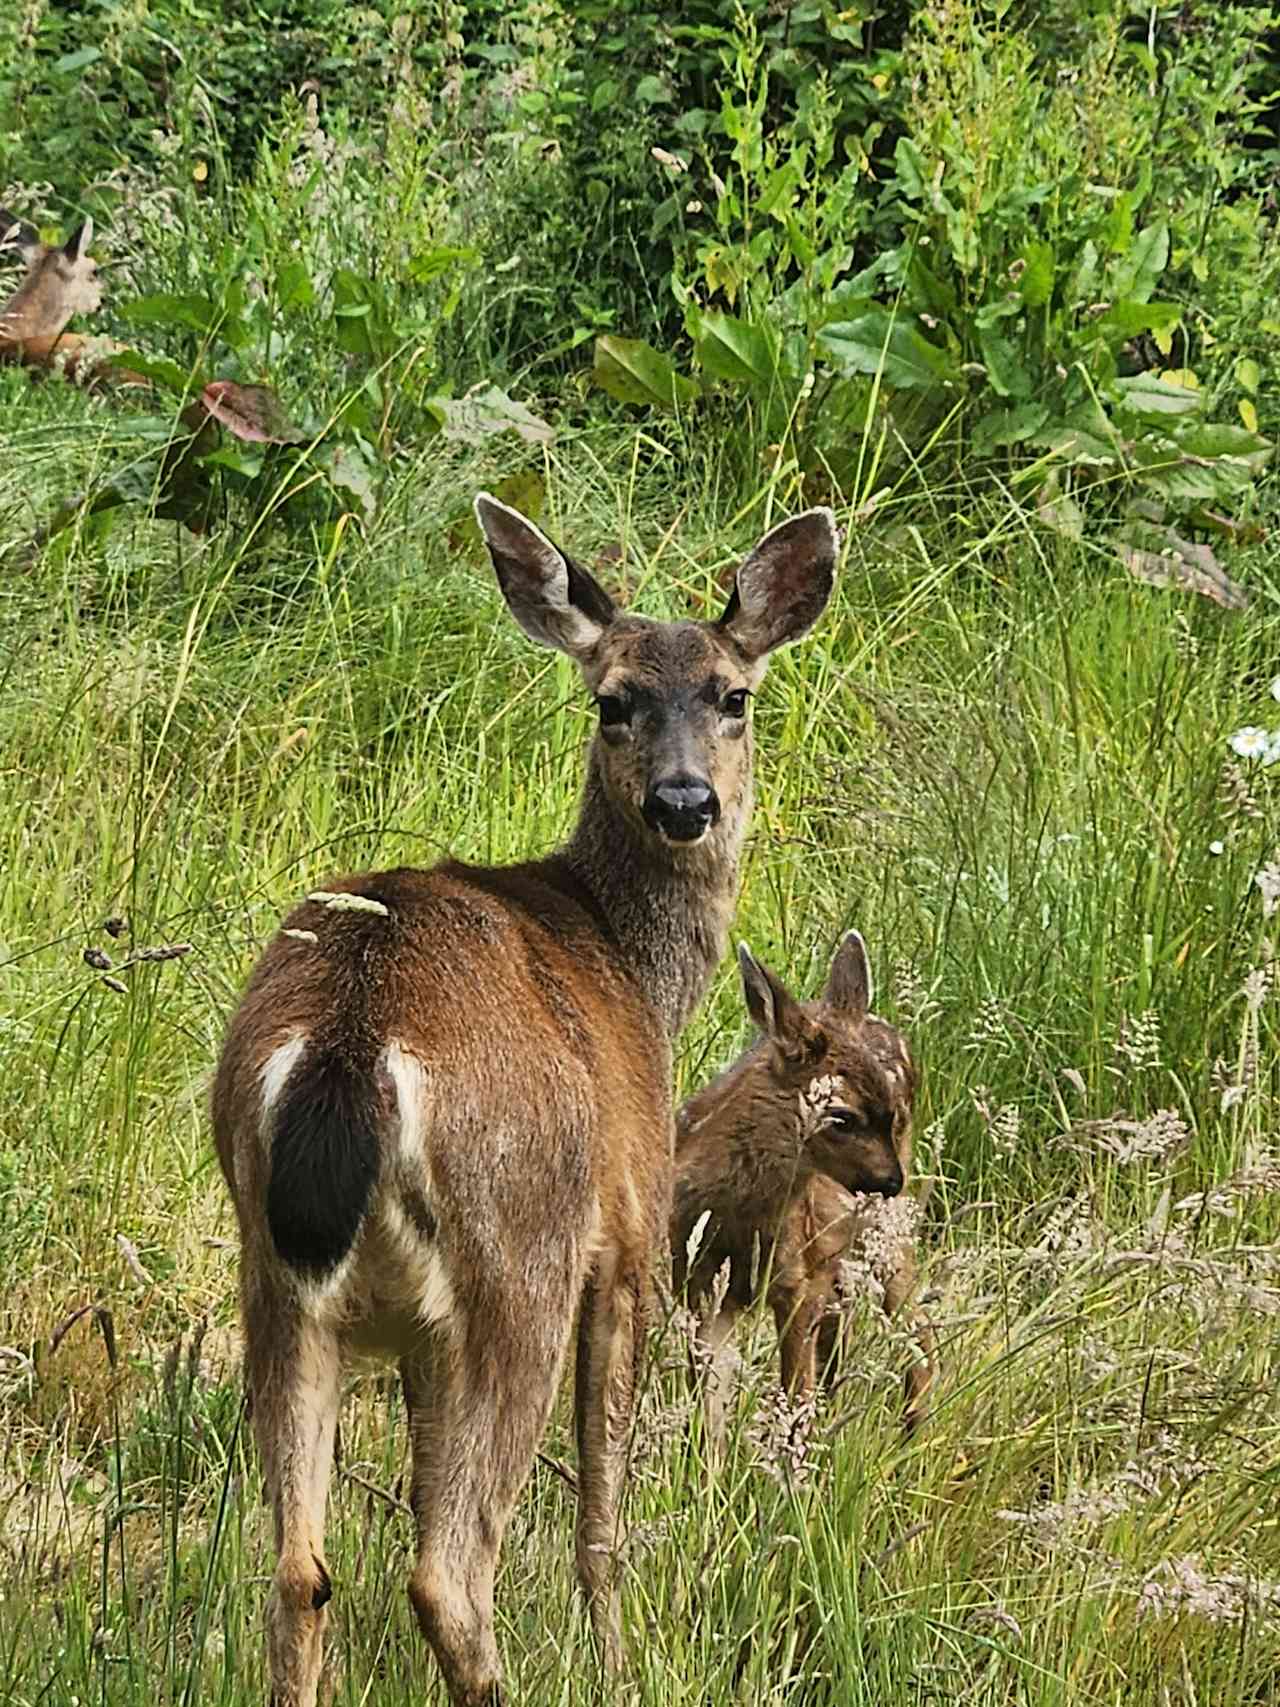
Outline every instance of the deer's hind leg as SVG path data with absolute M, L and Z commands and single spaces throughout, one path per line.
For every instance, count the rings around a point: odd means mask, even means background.
M 454 1707 L 501 1707 L 501 1668 L 494 1630 L 494 1580 L 504 1533 L 550 1416 L 571 1325 L 577 1284 L 575 1253 L 568 1242 L 557 1252 L 549 1238 L 537 1257 L 545 1272 L 536 1299 L 484 1285 L 401 1362 L 412 1449 L 412 1502 L 417 1532 L 417 1556 L 408 1591 L 421 1628 L 438 1661 Z
M 268 1498 L 273 1510 L 277 1559 L 267 1609 L 269 1664 L 273 1707 L 314 1707 L 322 1672 L 326 1607 L 332 1592 L 324 1551 L 324 1523 L 340 1394 L 341 1351 L 333 1333 L 307 1317 L 295 1304 L 258 1299 L 245 1311 L 246 1367 L 254 1429 L 262 1460 Z
M 625 1482 L 632 1420 L 639 1387 L 651 1298 L 651 1259 L 646 1251 L 632 1251 L 622 1262 L 617 1251 L 602 1252 L 584 1287 L 579 1320 L 575 1404 L 579 1470 L 579 1499 L 576 1539 L 577 1569 L 601 1660 L 607 1670 L 616 1670 L 622 1659 L 617 1567 L 622 1496 Z

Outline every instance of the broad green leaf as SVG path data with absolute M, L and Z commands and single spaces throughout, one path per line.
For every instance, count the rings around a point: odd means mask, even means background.
M 419 252 L 410 259 L 406 272 L 410 281 L 417 284 L 425 284 L 445 274 L 457 266 L 474 263 L 478 257 L 475 249 L 464 247 L 438 246 Z
M 983 417 L 975 427 L 972 441 L 975 452 L 981 454 L 993 449 L 1026 442 L 1045 424 L 1049 414 L 1048 406 L 1035 402 L 1023 402 L 1012 407 L 993 410 Z
M 917 251 L 910 259 L 907 270 L 907 293 L 914 309 L 926 311 L 940 319 L 947 319 L 956 309 L 955 292 L 951 285 L 930 269 Z
M 1205 458 L 1233 458 L 1243 461 L 1255 472 L 1259 472 L 1271 458 L 1273 446 L 1270 440 L 1242 426 L 1224 423 L 1199 423 L 1177 432 L 1176 443 L 1185 454 Z
M 1116 303 L 1093 323 L 1093 332 L 1112 343 L 1121 342 L 1142 332 L 1161 334 L 1171 333 L 1180 322 L 1180 311 L 1177 304 L 1170 302 L 1151 302 L 1134 299 Z
M 138 374 L 176 395 L 183 396 L 201 389 L 204 382 L 199 374 L 194 375 L 167 358 L 147 356 L 133 349 L 111 355 L 111 365 Z
M 1093 241 L 1087 240 L 1082 246 L 1065 292 L 1065 304 L 1072 308 L 1078 308 L 1091 302 L 1096 291 L 1098 274 L 1098 253 Z
M 293 260 L 282 266 L 277 274 L 275 286 L 277 305 L 282 310 L 311 306 L 315 299 L 315 292 L 306 266 L 301 260 Z
M 1031 377 L 1023 365 L 1011 341 L 992 328 L 978 331 L 978 341 L 983 362 L 992 388 L 1001 397 L 1023 399 L 1030 397 L 1032 386 Z
M 332 485 L 355 499 L 367 516 L 372 517 L 376 508 L 376 487 L 373 472 L 363 454 L 354 445 L 338 444 L 316 459 Z
M 1230 457 L 1207 458 L 1184 454 L 1180 446 L 1169 440 L 1146 437 L 1130 447 L 1129 460 L 1134 473 L 1142 482 L 1169 498 L 1181 502 L 1224 501 L 1248 489 L 1254 477 L 1246 462 Z
M 778 353 L 777 334 L 770 328 L 754 325 L 720 311 L 710 310 L 699 315 L 695 352 L 700 365 L 713 377 L 745 385 L 756 391 L 767 392 L 773 387 L 778 375 Z
M 908 136 L 899 137 L 895 150 L 895 167 L 898 183 L 903 192 L 910 200 L 922 200 L 928 186 L 924 159 L 918 147 Z
M 997 325 L 1000 321 L 1013 318 L 1021 314 L 1025 306 L 1018 293 L 1011 291 L 1004 295 L 984 304 L 978 309 L 973 318 L 974 327 L 980 331 Z
M 1028 308 L 1036 308 L 1046 305 L 1052 296 L 1056 268 L 1054 247 L 1046 241 L 1033 241 L 1027 245 L 1022 258 L 1025 264 L 1018 286 L 1023 301 Z
M 592 381 L 604 391 L 622 402 L 671 408 L 696 396 L 697 387 L 691 379 L 677 371 L 669 358 L 642 340 L 622 338 L 611 334 L 596 338 Z
M 1113 269 L 1119 295 L 1146 302 L 1167 265 L 1169 253 L 1169 230 L 1166 221 L 1157 221 L 1137 233 L 1127 254 Z
M 845 374 L 856 372 L 880 375 L 885 383 L 896 388 L 930 389 L 954 385 L 958 374 L 947 352 L 928 342 L 912 325 L 877 305 L 853 319 L 829 325 L 820 332 L 817 339 L 838 371 Z
M 1234 371 L 1237 382 L 1245 390 L 1252 394 L 1257 392 L 1261 379 L 1259 364 L 1253 358 L 1241 357 L 1235 362 Z
M 1113 387 L 1120 407 L 1145 418 L 1158 418 L 1196 413 L 1202 408 L 1203 400 L 1199 392 L 1183 387 L 1170 384 L 1151 372 L 1115 380 Z
M 81 70 L 94 63 L 102 56 L 99 47 L 86 46 L 60 57 L 51 68 L 56 75 Z
M 368 281 L 352 269 L 344 267 L 336 270 L 332 283 L 336 340 L 340 348 L 348 354 L 369 357 L 374 355 L 374 336 L 371 322 L 373 315 L 372 287 Z
M 263 464 L 263 453 L 245 451 L 232 446 L 223 447 L 201 458 L 201 467 L 214 466 L 224 468 L 246 479 L 254 479 L 261 473 Z
M 192 294 L 180 295 L 165 293 L 155 293 L 122 305 L 119 311 L 121 318 L 132 324 L 184 327 L 206 336 L 214 330 L 220 317 L 219 312 L 207 297 Z

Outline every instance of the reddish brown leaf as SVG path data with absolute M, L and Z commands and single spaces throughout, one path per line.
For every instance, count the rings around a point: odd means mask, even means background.
M 200 398 L 207 412 L 236 437 L 247 442 L 278 444 L 304 442 L 308 436 L 289 421 L 279 400 L 269 387 L 243 385 L 227 380 L 217 380 L 206 384 Z

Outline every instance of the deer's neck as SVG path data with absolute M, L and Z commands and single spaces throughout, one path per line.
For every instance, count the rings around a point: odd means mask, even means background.
M 701 843 L 688 849 L 673 848 L 626 815 L 610 798 L 601 775 L 598 749 L 593 745 L 578 824 L 562 855 L 595 899 L 627 967 L 674 1040 L 697 1007 L 726 948 L 736 900 L 740 854 L 751 809 L 750 767 L 744 769 L 748 779 L 738 799 L 724 802 L 718 824 Z

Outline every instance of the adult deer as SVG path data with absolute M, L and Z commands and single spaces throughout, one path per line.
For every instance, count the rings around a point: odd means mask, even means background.
M 892 1316 L 915 1289 L 912 1246 L 891 1234 L 886 1249 L 874 1200 L 896 1197 L 909 1177 L 916 1070 L 904 1037 L 870 1012 L 871 976 L 864 939 L 855 931 L 847 933 L 834 958 L 822 999 L 799 1004 L 776 975 L 739 946 L 744 999 L 762 1037 L 719 1077 L 681 1105 L 676 1124 L 676 1179 L 670 1231 L 676 1289 L 700 1312 L 699 1331 L 706 1360 L 705 1410 L 710 1448 L 716 1451 L 724 1431 L 733 1327 L 765 1284 L 779 1339 L 783 1384 L 794 1400 L 803 1401 L 813 1393 L 819 1368 L 832 1372 L 840 1327 L 840 1266 L 851 1257 L 875 1255 L 884 1271 L 884 1306 Z M 932 1371 L 933 1331 L 918 1315 L 912 1322 L 923 1355 L 908 1368 L 906 1422 L 909 1430 L 922 1418 Z M 717 1302 L 717 1277 L 727 1263 L 727 1285 Z
M 577 825 L 565 846 L 543 859 L 499 869 L 448 863 L 345 877 L 294 910 L 254 971 L 223 1048 L 212 1098 L 217 1149 L 239 1216 L 247 1381 L 276 1527 L 278 1557 L 268 1611 L 270 1666 L 276 1707 L 310 1707 L 316 1695 L 329 1584 L 322 1537 L 342 1363 L 351 1350 L 398 1356 L 409 1417 L 417 1554 L 409 1595 L 456 1704 L 473 1707 L 500 1702 L 500 1666 L 493 1625 L 493 1578 L 504 1531 L 547 1422 L 577 1314 L 576 1425 L 579 1459 L 577 1567 L 605 1664 L 620 1658 L 614 1556 L 626 1449 L 656 1246 L 669 1211 L 671 1184 L 671 1044 L 697 1005 L 726 944 L 752 795 L 749 702 L 771 652 L 809 630 L 831 593 L 837 542 L 831 511 L 812 510 L 771 530 L 744 561 L 720 620 L 660 622 L 622 612 L 594 579 L 517 512 L 482 494 L 475 507 L 508 609 L 529 636 L 574 658 L 599 710 Z

